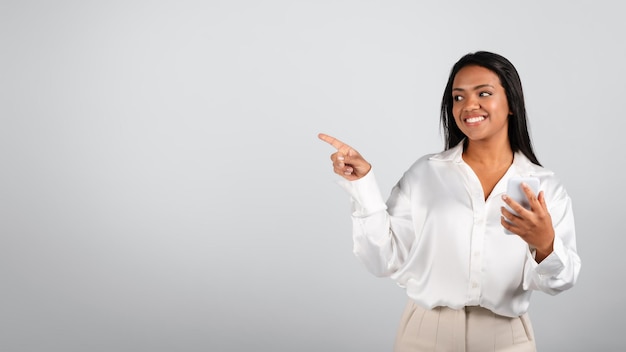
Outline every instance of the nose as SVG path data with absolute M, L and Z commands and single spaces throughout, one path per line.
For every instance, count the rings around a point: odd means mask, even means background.
M 463 111 L 469 112 L 480 108 L 480 105 L 477 98 L 473 96 L 469 96 L 464 99 Z

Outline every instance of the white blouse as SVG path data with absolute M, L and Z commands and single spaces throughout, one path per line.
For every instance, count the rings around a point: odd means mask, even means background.
M 478 305 L 504 316 L 519 316 L 527 311 L 532 290 L 538 290 L 554 295 L 575 285 L 581 266 L 581 262 L 576 250 L 574 219 L 571 201 L 564 187 L 551 171 L 531 163 L 521 152 L 515 154 L 513 163 L 486 200 L 478 177 L 463 160 L 462 144 L 441 153 L 426 155 L 415 162 L 392 189 L 390 196 L 385 204 L 372 170 L 364 177 L 355 181 L 340 180 L 340 184 L 352 195 L 354 253 L 372 274 L 382 277 L 389 277 L 397 282 L 415 302 L 428 309 L 438 306 L 446 306 L 454 309 Z M 506 234 L 500 222 L 502 199 L 509 177 L 532 176 L 540 178 L 540 188 L 544 193 L 555 231 L 554 251 L 538 265 L 534 259 L 535 251 L 517 235 Z

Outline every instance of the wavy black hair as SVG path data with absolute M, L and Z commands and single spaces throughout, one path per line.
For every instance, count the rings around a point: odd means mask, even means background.
M 516 69 L 510 61 L 501 55 L 485 51 L 479 51 L 472 53 L 466 54 L 457 61 L 452 68 L 449 77 L 443 96 L 441 106 L 441 126 L 444 132 L 446 150 L 455 146 L 466 137 L 457 125 L 452 112 L 453 99 L 452 92 L 452 84 L 457 73 L 463 68 L 470 65 L 480 66 L 489 69 L 498 76 L 505 91 L 510 111 L 508 127 L 508 134 L 511 148 L 513 152 L 521 151 L 533 164 L 541 165 L 534 153 L 528 129 L 526 110 L 521 80 Z

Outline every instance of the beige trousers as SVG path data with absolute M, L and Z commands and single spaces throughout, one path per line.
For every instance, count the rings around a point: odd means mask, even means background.
M 531 323 L 527 313 L 517 318 L 512 318 L 498 315 L 482 307 L 468 307 L 458 310 L 445 307 L 437 307 L 431 310 L 424 309 L 409 299 L 408 303 L 402 316 L 394 347 L 394 352 L 441 352 L 445 351 L 454 352 L 537 352 Z

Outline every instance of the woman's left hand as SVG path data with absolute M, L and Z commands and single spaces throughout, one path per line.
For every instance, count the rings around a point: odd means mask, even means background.
M 504 202 L 517 213 L 517 215 L 512 213 L 504 207 L 501 208 L 502 217 L 500 222 L 506 229 L 519 236 L 532 247 L 536 249 L 536 253 L 535 260 L 539 263 L 553 251 L 554 233 L 551 217 L 548 211 L 543 190 L 537 196 L 528 185 L 522 183 L 522 188 L 530 204 L 530 210 L 526 209 L 514 200 L 505 195 L 502 197 Z

